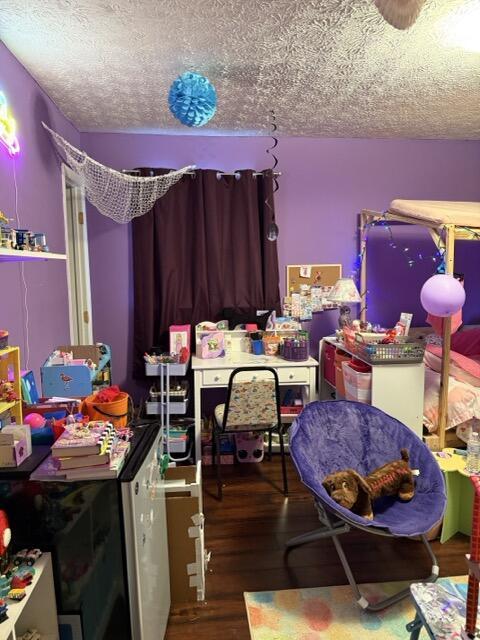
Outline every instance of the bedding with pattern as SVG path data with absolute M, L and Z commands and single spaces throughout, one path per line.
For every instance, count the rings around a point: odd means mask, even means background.
M 456 429 L 457 436 L 462 440 L 467 441 L 473 425 L 476 430 L 480 422 L 480 328 L 476 328 L 452 334 L 449 375 L 448 414 L 447 429 Z M 437 345 L 429 344 L 426 349 L 425 356 L 426 371 L 425 376 L 424 423 L 430 433 L 436 433 L 438 425 L 438 405 L 440 389 L 440 380 L 442 348 Z

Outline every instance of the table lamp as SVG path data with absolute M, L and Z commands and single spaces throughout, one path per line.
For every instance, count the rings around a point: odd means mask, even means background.
M 351 312 L 349 305 L 359 303 L 361 302 L 361 297 L 353 279 L 348 277 L 338 279 L 328 297 L 328 301 L 338 303 L 340 311 L 339 322 L 340 329 L 341 328 L 352 325 Z

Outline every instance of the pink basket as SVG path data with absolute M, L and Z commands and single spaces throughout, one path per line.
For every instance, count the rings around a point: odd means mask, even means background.
M 350 400 L 369 404 L 371 401 L 371 392 L 372 376 L 371 372 L 365 373 L 356 371 L 350 367 L 349 362 L 343 361 L 342 366 L 345 388 L 345 396 L 347 400 Z

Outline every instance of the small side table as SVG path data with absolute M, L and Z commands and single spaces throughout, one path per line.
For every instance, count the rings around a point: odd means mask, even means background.
M 469 479 L 469 474 L 465 471 L 466 463 L 466 456 L 455 454 L 453 448 L 445 448 L 442 452 L 434 454 L 437 461 L 444 475 L 446 487 L 447 503 L 443 523 L 440 542 L 444 543 L 458 532 L 470 536 L 471 530 L 473 503 L 474 494 L 472 484 Z

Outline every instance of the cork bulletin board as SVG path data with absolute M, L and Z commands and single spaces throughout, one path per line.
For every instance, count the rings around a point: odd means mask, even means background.
M 300 293 L 300 285 L 306 285 L 313 286 L 330 287 L 334 285 L 338 279 L 342 277 L 342 264 L 308 264 L 306 265 L 286 265 L 286 295 L 293 293 Z

